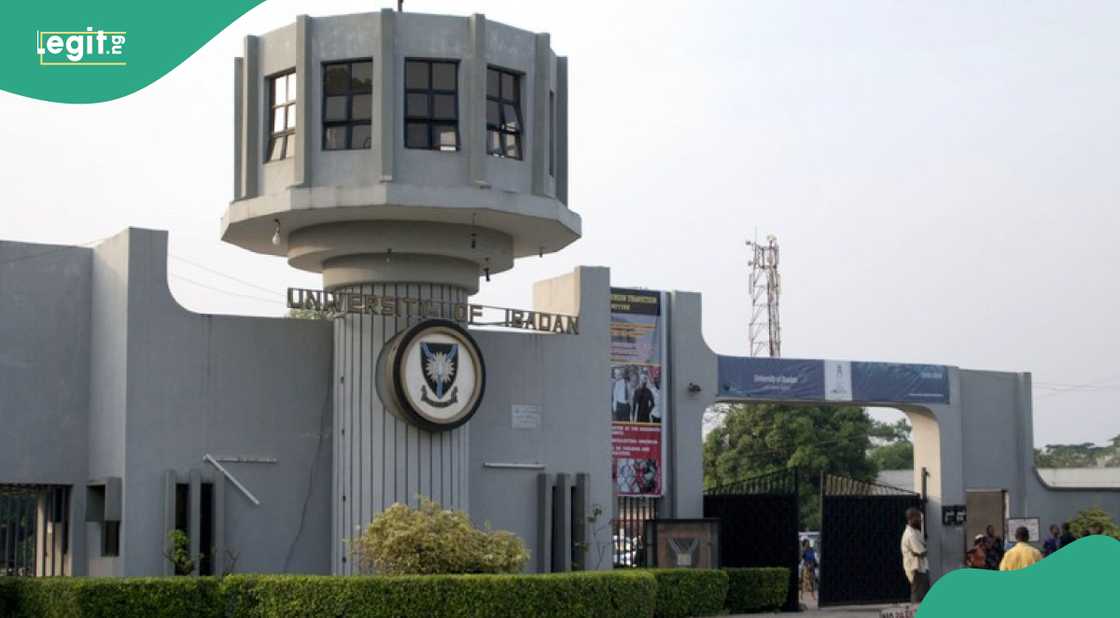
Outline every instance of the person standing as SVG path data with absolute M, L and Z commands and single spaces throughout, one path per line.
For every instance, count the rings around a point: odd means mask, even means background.
M 612 388 L 613 421 L 618 422 L 626 422 L 630 421 L 630 402 L 628 385 L 623 371 L 620 367 L 613 370 L 614 376 L 614 380 Z
M 648 378 L 644 375 L 642 375 L 640 384 L 634 393 L 633 397 L 636 421 L 640 423 L 648 423 L 652 422 L 651 413 L 656 404 L 653 394 L 648 387 Z
M 1061 546 L 1060 536 L 1061 532 L 1059 526 L 1056 524 L 1052 524 L 1049 528 L 1050 536 L 1044 543 L 1042 551 L 1043 557 L 1048 557 L 1057 551 Z
M 906 510 L 907 526 L 903 532 L 900 545 L 904 572 L 911 585 L 911 603 L 920 604 L 923 600 L 930 587 L 928 559 L 926 545 L 922 530 L 922 514 L 919 509 L 912 507 Z
M 1060 543 L 1059 548 L 1063 548 L 1077 540 L 1077 537 L 1071 532 L 1071 525 L 1068 521 L 1063 523 L 1061 527 L 1062 531 L 1059 541 Z
M 809 539 L 802 539 L 801 591 L 809 595 L 812 599 L 816 600 L 816 578 L 817 560 L 815 552 Z
M 974 539 L 974 546 L 966 553 L 965 566 L 969 568 L 987 569 L 987 560 L 986 556 L 987 552 L 985 547 L 986 543 L 984 534 L 978 534 Z
M 1020 526 L 1015 532 L 1016 545 L 1003 556 L 999 567 L 999 571 L 1010 571 L 1024 569 L 1042 560 L 1041 552 L 1029 544 L 1030 535 L 1027 528 Z
M 993 525 L 990 524 L 986 526 L 985 536 L 987 568 L 991 570 L 998 570 L 999 566 L 1004 554 L 1003 538 L 995 536 L 995 530 Z

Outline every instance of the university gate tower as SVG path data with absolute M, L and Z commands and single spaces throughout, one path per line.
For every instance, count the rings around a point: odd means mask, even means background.
M 329 17 L 301 16 L 292 24 L 246 40 L 243 58 L 235 58 L 235 195 L 222 220 L 222 240 L 254 252 L 285 257 L 292 267 L 322 274 L 325 295 L 308 300 L 334 319 L 332 524 L 332 572 L 355 573 L 346 544 L 374 515 L 395 502 L 415 503 L 420 495 L 461 511 L 470 508 L 468 420 L 485 392 L 485 366 L 472 336 L 464 327 L 467 298 L 478 291 L 480 282 L 511 268 L 517 258 L 556 252 L 580 237 L 580 217 L 567 207 L 567 63 L 551 49 L 549 37 L 487 20 L 484 16 L 457 17 L 386 11 Z

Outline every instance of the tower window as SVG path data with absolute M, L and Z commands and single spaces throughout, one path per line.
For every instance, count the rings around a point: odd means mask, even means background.
M 522 143 L 523 125 L 521 109 L 521 76 L 516 73 L 492 67 L 487 70 L 487 151 L 489 155 L 503 158 L 522 159 Z
M 413 149 L 427 149 L 445 151 L 457 151 L 459 147 L 458 122 L 458 61 L 407 59 L 405 63 L 405 147 Z
M 294 156 L 296 145 L 296 101 L 297 77 L 294 69 L 268 78 L 269 88 L 270 113 L 269 117 L 270 137 L 265 155 L 265 161 L 280 160 Z
M 322 149 L 327 150 L 366 149 L 371 148 L 371 136 L 370 121 L 372 110 L 372 60 L 324 63 L 323 68 L 323 128 Z

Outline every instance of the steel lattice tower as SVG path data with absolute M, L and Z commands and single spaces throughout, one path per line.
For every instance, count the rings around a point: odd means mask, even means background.
M 775 235 L 768 235 L 765 244 L 754 241 L 747 241 L 746 245 L 753 251 L 749 264 L 750 268 L 748 283 L 751 302 L 751 312 L 749 326 L 749 343 L 751 356 L 760 356 L 766 354 L 771 357 L 781 357 L 781 334 L 779 304 L 781 285 L 779 270 L 779 249 Z

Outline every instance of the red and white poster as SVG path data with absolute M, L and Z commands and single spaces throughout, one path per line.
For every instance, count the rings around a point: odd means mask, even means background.
M 611 400 L 613 477 L 618 495 L 641 496 L 660 496 L 663 492 L 663 426 L 665 406 L 662 401 L 662 353 L 661 292 L 620 288 L 612 288 L 611 307 Z

